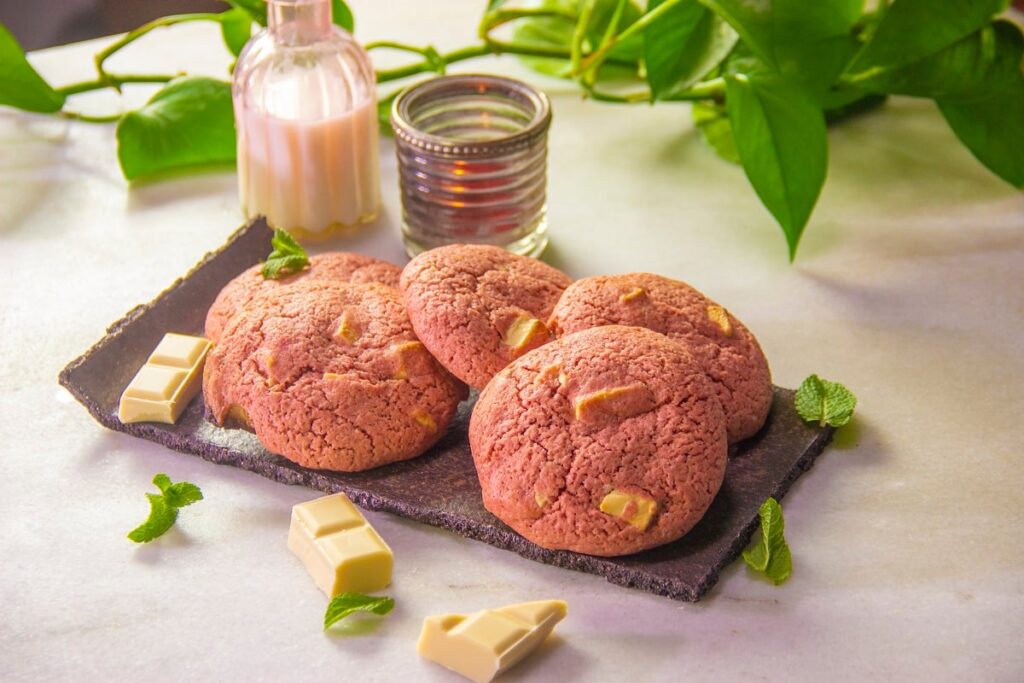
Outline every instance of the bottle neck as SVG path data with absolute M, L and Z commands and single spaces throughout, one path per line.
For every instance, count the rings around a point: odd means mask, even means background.
M 312 43 L 328 38 L 333 31 L 330 0 L 268 0 L 268 27 L 276 42 L 287 45 L 300 45 Z

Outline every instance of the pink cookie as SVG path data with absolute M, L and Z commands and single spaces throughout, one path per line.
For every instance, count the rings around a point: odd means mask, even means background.
M 704 515 L 723 481 L 728 456 L 724 413 L 709 379 L 683 346 L 642 327 L 606 326 L 564 336 L 519 358 L 496 376 L 481 393 L 471 418 L 469 437 L 486 508 L 526 538 L 543 547 L 607 556 L 633 553 L 676 540 L 688 532 Z
M 248 425 L 267 449 L 305 467 L 343 471 L 359 471 L 420 455 L 442 436 L 456 413 L 457 404 L 466 397 L 466 388 L 439 365 L 415 337 L 398 290 L 378 284 L 355 285 L 305 279 L 287 287 L 275 288 L 252 299 L 227 325 L 220 340 L 207 357 L 204 375 L 204 395 L 208 408 L 219 425 L 230 416 Z
M 556 334 L 568 334 L 597 326 L 615 324 L 641 326 L 662 333 L 686 346 L 699 362 L 713 383 L 726 415 L 729 440 L 734 443 L 754 435 L 763 425 L 771 405 L 773 393 L 768 363 L 757 341 L 747 328 L 723 308 L 685 283 L 649 273 L 624 274 L 580 279 L 567 289 L 550 318 L 549 325 Z
M 205 326 L 205 336 L 216 344 L 229 320 L 247 303 L 261 293 L 306 279 L 327 280 L 345 283 L 379 283 L 398 288 L 401 269 L 396 265 L 364 255 L 347 252 L 328 252 L 310 257 L 310 266 L 303 271 L 281 279 L 264 279 L 261 273 L 262 264 L 252 267 L 231 280 L 221 291 L 208 311 Z
M 409 315 L 417 335 L 432 353 L 449 371 L 473 387 L 482 388 L 499 371 L 516 358 L 552 339 L 545 323 L 559 297 L 572 280 L 568 276 L 536 259 L 515 255 L 497 247 L 477 245 L 450 245 L 428 251 L 414 258 L 403 270 L 401 280 Z

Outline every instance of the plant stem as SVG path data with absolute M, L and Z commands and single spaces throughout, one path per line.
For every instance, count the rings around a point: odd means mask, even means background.
M 188 13 L 161 17 L 129 32 L 96 54 L 94 58 L 95 65 L 100 79 L 109 82 L 111 86 L 118 90 L 119 86 L 109 74 L 103 68 L 104 62 L 115 53 L 129 44 L 158 28 L 196 21 L 219 21 L 219 13 Z
M 368 52 L 377 49 L 391 49 L 418 54 L 425 57 L 429 48 L 421 48 L 416 46 L 403 43 L 396 41 L 383 40 L 366 43 L 364 47 Z
M 603 62 L 606 55 L 618 45 L 633 36 L 645 30 L 648 26 L 682 1 L 683 0 L 667 0 L 662 4 L 646 13 L 620 33 L 614 36 L 599 48 L 582 60 L 579 69 L 574 71 L 574 75 L 592 68 L 598 63 Z
M 65 96 L 69 96 L 81 93 L 109 88 L 117 88 L 121 85 L 128 83 L 165 83 L 182 74 L 172 75 L 147 74 L 141 75 L 126 75 L 106 73 L 107 79 L 98 79 L 71 84 L 56 89 L 57 92 Z
M 88 115 L 77 112 L 62 110 L 59 115 L 63 118 L 92 123 L 109 123 L 119 121 L 123 114 L 98 115 L 99 116 Z
M 377 82 L 381 83 L 399 79 L 421 73 L 434 71 L 433 64 L 429 59 L 406 66 L 383 70 L 377 72 Z M 446 65 L 493 53 L 488 44 L 482 44 L 459 49 L 439 56 Z
M 666 101 L 688 101 L 710 99 L 720 100 L 724 98 L 725 88 L 725 83 L 723 77 L 719 77 L 699 83 L 686 90 L 676 93 L 662 99 Z
M 525 18 L 560 18 L 574 23 L 577 19 L 576 14 L 570 11 L 551 8 L 516 8 L 498 10 L 484 16 L 478 28 L 478 34 L 481 39 L 487 40 L 490 32 L 494 29 L 509 22 Z
M 586 33 L 593 15 L 594 10 L 596 6 L 596 0 L 585 0 L 575 27 L 571 41 L 570 48 L 570 72 L 574 74 L 578 72 L 582 57 L 583 43 L 586 38 Z

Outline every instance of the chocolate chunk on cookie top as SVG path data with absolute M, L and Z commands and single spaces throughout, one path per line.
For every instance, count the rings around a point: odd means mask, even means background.
M 517 359 L 497 375 L 481 393 L 471 418 L 469 437 L 486 508 L 526 538 L 543 547 L 606 556 L 624 555 L 679 539 L 701 519 L 722 484 L 728 456 L 725 417 L 712 384 L 686 349 L 663 335 L 638 327 L 606 326 L 566 335 Z
M 663 334 L 685 345 L 702 366 L 713 383 L 726 415 L 728 436 L 731 443 L 747 438 L 758 432 L 766 420 L 773 393 L 768 363 L 757 341 L 747 328 L 724 308 L 683 282 L 648 273 L 593 277 L 578 280 L 568 288 L 558 303 L 548 323 L 556 334 L 567 334 L 598 326 L 616 324 L 644 327 Z
M 356 284 L 378 283 L 398 288 L 401 269 L 396 265 L 364 255 L 347 252 L 329 252 L 311 256 L 309 268 L 282 279 L 265 279 L 262 274 L 262 265 L 256 265 L 231 280 L 220 292 L 208 312 L 205 324 L 205 336 L 216 344 L 229 320 L 247 303 L 261 293 L 307 279 L 322 280 Z
M 417 335 L 437 359 L 457 377 L 474 387 L 481 388 L 512 360 L 552 339 L 546 321 L 562 293 L 572 281 L 568 276 L 538 260 L 512 254 L 498 247 L 478 245 L 451 245 L 428 251 L 414 258 L 403 270 L 401 281 L 409 314 Z
M 439 365 L 415 337 L 398 290 L 378 284 L 350 285 L 304 279 L 289 287 L 277 288 L 253 298 L 227 325 L 219 343 L 208 357 L 204 377 L 204 398 L 216 422 L 223 424 L 230 416 L 249 425 L 266 448 L 306 467 L 342 471 L 358 471 L 420 455 L 441 437 L 455 415 L 458 403 L 466 396 L 466 388 Z

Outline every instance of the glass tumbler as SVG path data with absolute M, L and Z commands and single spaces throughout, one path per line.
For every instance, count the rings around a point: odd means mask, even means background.
M 406 251 L 413 256 L 425 250 L 451 243 L 472 243 L 496 245 L 518 254 L 537 256 L 547 244 L 546 198 L 546 151 L 551 112 L 547 96 L 527 84 L 504 77 L 471 74 L 439 77 L 411 87 L 395 99 L 390 120 L 395 134 L 402 202 L 402 231 Z

